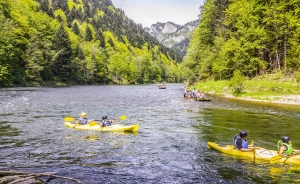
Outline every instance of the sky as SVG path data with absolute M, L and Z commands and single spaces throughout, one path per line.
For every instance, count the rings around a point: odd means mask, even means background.
M 197 19 L 200 12 L 199 7 L 204 4 L 204 0 L 110 0 L 113 2 L 114 6 L 118 8 L 123 9 L 127 17 L 131 19 L 136 23 L 141 23 L 143 27 L 149 27 L 153 24 L 158 22 L 165 23 L 169 21 L 180 25 L 184 25 L 186 23 Z

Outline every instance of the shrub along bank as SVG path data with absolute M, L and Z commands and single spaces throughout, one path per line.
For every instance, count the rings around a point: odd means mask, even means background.
M 190 90 L 195 88 L 206 93 L 208 93 L 230 97 L 258 100 L 269 101 L 277 101 L 286 99 L 288 97 L 292 100 L 300 100 L 300 85 L 294 77 L 289 77 L 285 76 L 281 73 L 269 74 L 263 75 L 250 79 L 248 79 L 242 76 L 237 72 L 231 80 L 213 81 L 201 81 L 196 83 L 192 86 L 190 86 Z

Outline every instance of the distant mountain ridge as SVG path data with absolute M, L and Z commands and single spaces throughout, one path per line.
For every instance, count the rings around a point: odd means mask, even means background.
M 191 21 L 183 25 L 179 25 L 172 22 L 163 23 L 157 22 L 156 24 L 152 24 L 149 29 L 148 27 L 144 28 L 144 30 L 148 32 L 151 36 L 155 37 L 158 41 L 167 47 L 170 48 L 175 51 L 183 57 L 186 54 L 188 45 L 193 31 L 197 27 L 199 20 L 197 19 L 198 20 Z

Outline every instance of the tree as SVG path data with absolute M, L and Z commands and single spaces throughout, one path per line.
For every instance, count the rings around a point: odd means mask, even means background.
M 68 22 L 71 23 L 72 23 L 73 20 L 77 18 L 77 11 L 75 7 L 73 6 L 72 10 L 71 10 L 67 16 Z
M 25 54 L 25 56 L 27 63 L 26 68 L 27 80 L 31 82 L 36 82 L 40 84 L 44 81 L 47 81 L 52 78 L 52 76 L 48 71 L 51 66 L 51 61 L 53 52 L 51 49 L 52 44 L 51 44 L 50 40 L 45 39 L 41 38 L 39 34 L 35 34 L 31 39 Z
M 72 29 L 75 34 L 78 35 L 80 34 L 80 32 L 77 22 L 74 22 Z
M 54 47 L 56 51 L 56 53 L 53 60 L 54 60 L 53 73 L 57 76 L 63 81 L 67 81 L 69 75 L 71 71 L 71 65 L 72 53 L 71 44 L 68 33 L 66 31 L 63 24 L 60 24 L 60 26 L 55 35 L 54 40 Z
M 86 29 L 85 40 L 87 41 L 91 41 L 93 38 L 92 33 L 88 25 L 87 25 Z
M 49 8 L 49 4 L 48 0 L 41 0 L 40 3 L 40 8 L 43 12 L 47 12 Z
M 98 32 L 97 30 L 96 36 L 96 40 L 99 40 L 100 42 L 99 46 L 103 48 L 105 48 L 105 40 L 103 34 L 101 30 L 99 30 Z
M 54 17 L 54 14 L 53 9 L 54 8 L 50 7 L 47 12 L 48 15 L 52 17 Z
M 96 75 L 98 71 L 98 67 L 97 60 L 94 54 L 92 54 L 91 61 L 91 65 L 89 71 L 89 75 L 90 81 L 95 81 L 96 79 Z

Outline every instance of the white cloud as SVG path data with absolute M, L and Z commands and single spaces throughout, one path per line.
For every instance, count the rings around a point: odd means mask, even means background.
M 149 27 L 153 24 L 157 22 L 165 22 L 170 21 L 181 25 L 194 20 L 198 19 L 199 9 L 200 6 L 203 5 L 203 0 L 145 0 L 111 0 L 115 6 L 124 10 L 126 15 L 137 23 L 141 23 L 145 27 Z

